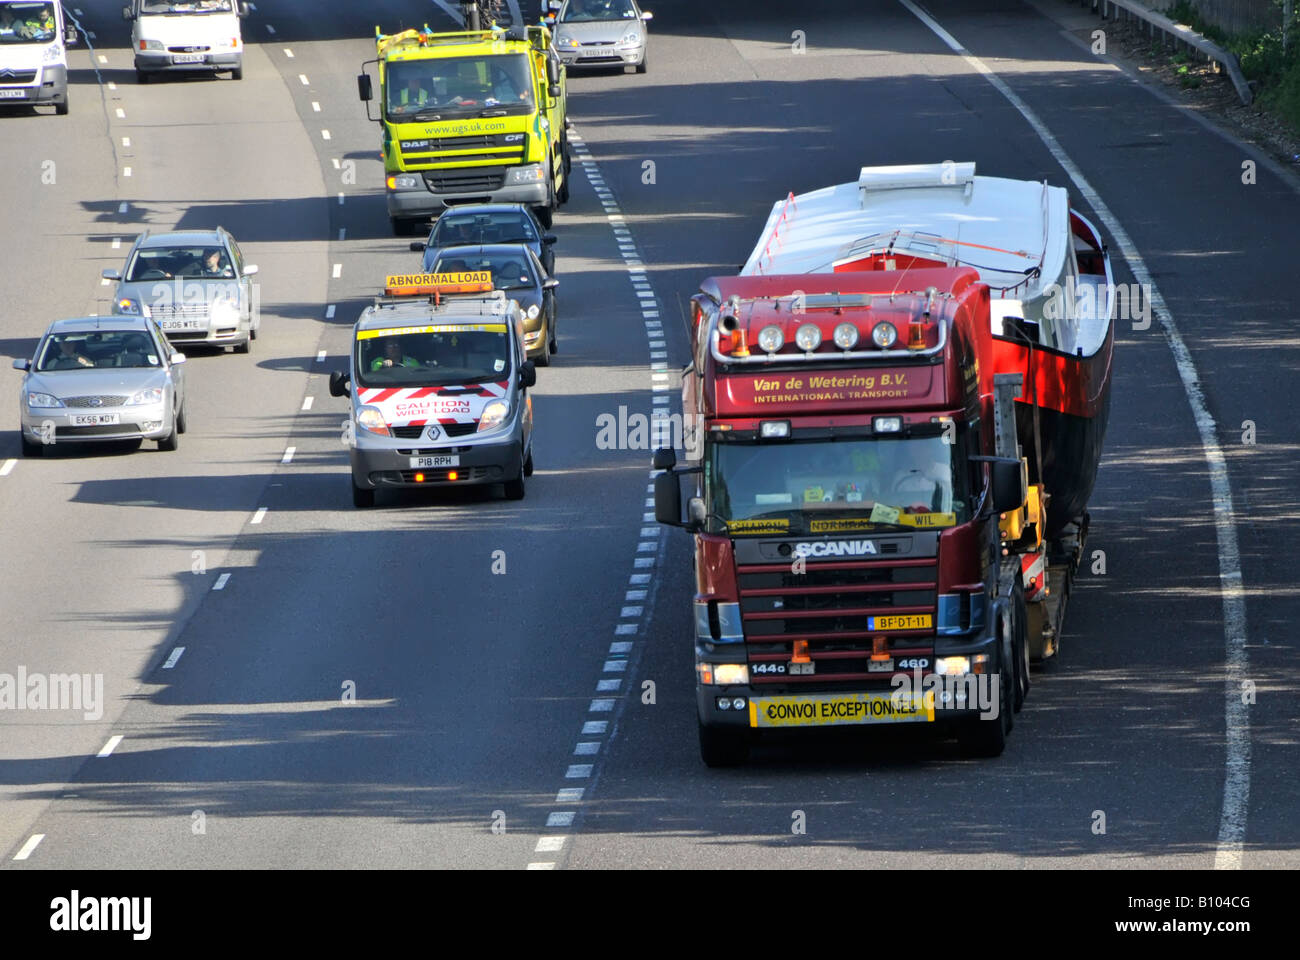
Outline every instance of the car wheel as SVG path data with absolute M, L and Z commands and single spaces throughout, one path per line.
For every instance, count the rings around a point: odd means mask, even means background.
M 68 115 L 70 107 L 69 102 L 69 98 L 66 93 L 64 99 L 61 103 L 56 104 L 56 114 L 61 116 Z
M 352 487 L 352 499 L 354 507 L 363 509 L 374 507 L 376 490 L 359 488 L 353 480 Z
M 250 337 L 241 343 L 235 345 L 233 349 L 235 353 L 242 354 L 248 354 L 251 350 L 251 334 Z
M 535 366 L 540 367 L 548 367 L 551 363 L 551 332 L 549 320 L 541 333 L 544 334 L 539 338 L 542 343 L 541 351 L 534 359 Z
M 28 440 L 25 435 L 20 435 L 21 445 L 21 451 L 24 458 L 41 458 L 44 454 L 46 445 L 42 443 L 34 443 Z
M 242 67 L 232 69 L 231 76 L 232 80 L 239 81 L 243 79 L 243 72 Z
M 161 438 L 157 441 L 159 450 L 171 452 L 177 450 L 179 445 L 178 423 L 174 420 L 173 429 L 169 436 Z
M 186 404 L 182 402 L 182 406 L 177 414 L 176 423 L 176 428 L 177 432 L 182 434 L 187 431 L 187 421 Z
M 709 767 L 728 767 L 743 764 L 748 757 L 750 748 L 750 738 L 747 731 L 707 726 L 697 720 L 700 750 L 702 761 Z
M 644 74 L 647 72 L 648 62 L 648 54 L 643 54 L 642 60 L 636 67 L 636 74 Z

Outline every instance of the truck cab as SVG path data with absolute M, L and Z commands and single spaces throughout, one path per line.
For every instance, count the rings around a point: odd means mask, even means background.
M 524 316 L 517 303 L 493 288 L 489 273 L 388 275 L 384 294 L 364 311 L 354 327 L 348 367 L 331 375 L 330 394 L 351 397 L 351 410 L 345 429 L 350 452 L 353 501 L 356 507 L 373 507 L 378 489 L 503 484 L 506 499 L 523 499 L 525 477 L 532 474 L 532 402 L 527 390 L 536 383 L 535 367 L 524 355 Z
M 242 38 L 239 20 L 248 14 L 247 4 L 241 0 L 132 0 L 122 11 L 123 18 L 131 23 L 131 44 L 138 83 L 146 83 L 154 76 L 166 73 L 219 72 L 229 71 L 234 80 L 242 80 Z
M 54 0 L 0 0 L 0 107 L 8 105 L 53 105 L 58 116 L 69 113 L 67 47 L 76 43 L 76 28 L 66 22 L 62 5 Z

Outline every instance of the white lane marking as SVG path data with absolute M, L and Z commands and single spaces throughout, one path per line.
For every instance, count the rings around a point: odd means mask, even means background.
M 609 673 L 614 672 L 625 672 L 628 661 L 623 659 L 616 660 L 608 660 L 604 662 L 603 668 L 603 672 Z
M 615 635 L 619 636 L 636 635 L 638 629 L 636 624 L 629 623 L 627 624 L 617 624 L 615 630 Z
M 167 659 L 162 666 L 162 669 L 173 669 L 185 650 L 185 646 L 178 646 L 172 651 Z
M 571 827 L 576 814 L 574 811 L 556 811 L 549 814 L 546 823 L 546 827 L 550 828 L 555 827 Z
M 638 574 L 634 574 L 629 577 L 629 584 L 637 586 L 646 585 L 650 583 L 651 579 L 650 575 Z
M 625 601 L 644 601 L 649 591 L 644 590 L 627 590 L 625 593 Z
M 321 134 L 323 140 L 328 141 L 331 139 L 330 131 L 327 129 L 322 129 Z
M 123 176 L 127 178 L 132 177 L 132 167 L 126 165 L 123 169 Z
M 638 543 L 638 552 L 657 552 L 657 543 L 653 541 L 646 541 Z
M 8 476 L 14 469 L 17 463 L 16 459 L 11 458 L 6 460 L 0 467 L 0 477 Z
M 267 23 L 266 28 L 268 33 L 272 35 L 276 33 L 275 27 Z
M 344 241 L 346 234 L 346 228 L 340 228 L 338 235 L 338 241 Z
M 589 713 L 600 712 L 612 712 L 615 700 L 606 698 L 598 698 L 591 701 L 589 707 Z
M 655 561 L 655 557 L 639 557 L 634 560 L 634 567 L 640 569 L 650 568 L 654 566 Z
M 626 655 L 632 651 L 634 644 L 632 641 L 612 641 L 608 652 L 612 655 Z
M 335 315 L 336 311 L 336 305 L 332 304 L 327 306 L 325 313 L 325 319 L 333 319 Z
M 261 524 L 267 512 L 268 508 L 266 507 L 259 507 L 255 512 L 250 522 L 252 524 Z
M 621 608 L 620 617 L 625 619 L 634 618 L 639 618 L 643 612 L 643 607 L 639 605 L 633 606 L 625 606 Z
M 581 731 L 583 735 L 602 735 L 606 733 L 608 725 L 608 721 L 586 721 Z
M 125 214 L 128 209 L 128 203 L 124 201 L 120 203 L 118 210 L 119 214 Z
M 341 169 L 341 161 L 337 158 L 331 158 L 333 167 L 336 169 Z
M 555 801 L 558 804 L 581 802 L 585 793 L 585 788 L 563 788 L 558 791 Z
M 310 410 L 313 407 L 314 397 L 308 396 L 304 398 L 302 407 L 300 408 L 304 411 Z
M 311 105 L 314 112 L 320 112 L 321 108 L 320 103 L 312 100 Z
M 593 768 L 593 764 L 572 764 L 567 767 L 565 777 L 568 779 L 582 779 L 589 778 Z
M 309 86 L 309 80 L 307 76 L 301 73 L 299 76 L 300 83 L 305 86 Z
M 337 195 L 338 203 L 341 206 L 345 204 L 345 196 L 344 192 L 340 191 Z
M 910 0 L 898 1 L 1002 94 L 1027 121 L 1113 236 L 1136 281 L 1149 293 L 1151 308 L 1158 314 L 1177 367 L 1198 430 L 1208 470 L 1213 501 L 1225 637 L 1225 671 L 1226 773 L 1214 869 L 1240 869 L 1242 865 L 1250 786 L 1251 743 L 1249 714 L 1240 692 L 1250 664 L 1246 644 L 1246 605 L 1230 480 L 1223 452 L 1217 438 L 1218 425 L 1207 408 L 1196 367 L 1184 340 L 1139 251 L 1119 221 L 1036 113 L 995 73 Z
M 286 464 L 293 463 L 293 455 L 297 452 L 298 448 L 296 447 L 284 447 L 284 456 L 280 458 L 280 462 Z
M 108 64 L 107 56 L 101 54 L 98 57 L 99 62 L 102 64 Z
M 123 735 L 114 735 L 108 740 L 98 753 L 96 757 L 105 758 L 111 755 L 114 750 L 123 740 Z
M 596 691 L 598 693 L 617 693 L 621 687 L 623 681 L 619 678 L 613 678 L 611 679 L 603 679 L 598 681 Z
M 338 279 L 341 277 L 342 267 L 342 263 L 334 263 L 332 270 L 332 275 L 333 279 Z
M 123 108 L 116 108 L 116 117 L 119 119 L 125 119 L 126 115 Z
M 121 137 L 122 147 L 131 147 L 131 142 L 129 137 Z
M 284 48 L 283 51 L 287 58 L 294 59 L 294 54 L 290 48 Z
M 33 834 L 16 854 L 13 858 L 14 861 L 24 861 L 28 859 L 40 843 L 45 838 L 45 834 Z
M 643 522 L 651 522 L 656 519 L 654 513 L 648 512 L 643 514 Z M 644 595 L 645 591 L 638 591 Z
M 589 756 L 596 755 L 599 751 L 600 743 L 592 741 L 586 741 L 575 744 L 574 755 L 583 756 Z
M 115 250 L 120 249 L 121 243 L 121 238 L 114 238 L 110 247 Z
M 320 350 L 316 358 L 317 363 L 323 362 L 326 358 L 326 350 Z
M 231 573 L 222 573 L 218 578 L 213 587 L 213 591 L 218 591 L 223 590 L 231 577 Z
M 525 869 L 530 870 L 553 870 L 556 866 L 554 862 L 530 862 Z

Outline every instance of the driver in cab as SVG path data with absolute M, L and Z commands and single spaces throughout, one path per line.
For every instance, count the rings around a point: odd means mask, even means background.
M 384 343 L 383 353 L 372 360 L 370 366 L 372 372 L 393 367 L 420 368 L 420 364 L 418 360 L 403 353 L 400 343 L 392 338 Z

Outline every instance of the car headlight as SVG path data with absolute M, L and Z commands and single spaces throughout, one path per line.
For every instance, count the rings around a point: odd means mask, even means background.
M 639 44 L 642 38 L 640 32 L 633 30 L 624 35 L 620 42 L 623 45 L 632 45 Z
M 391 435 L 387 424 L 383 417 L 382 413 L 377 407 L 369 406 L 364 406 L 357 412 L 356 421 L 358 426 L 372 433 L 385 436 Z
M 114 305 L 114 312 L 119 314 L 136 316 L 141 315 L 143 311 L 139 302 L 133 298 L 127 297 L 118 299 Z
M 235 302 L 229 299 L 222 298 L 213 302 L 210 308 L 210 317 L 213 324 L 238 324 L 239 311 Z
M 59 408 L 64 407 L 64 403 L 58 398 L 47 393 L 39 392 L 29 392 L 27 395 L 27 404 L 29 408 Z
M 577 48 L 580 46 L 580 42 L 574 37 L 566 35 L 561 35 L 556 38 L 555 43 L 556 47 Z
M 164 43 L 158 40 L 142 39 L 140 42 L 140 49 L 152 51 L 164 51 L 165 47 Z
M 505 401 L 495 400 L 486 405 L 481 416 L 478 427 L 478 433 L 494 429 L 503 423 L 509 412 L 509 406 Z
M 511 184 L 538 183 L 545 179 L 545 172 L 541 164 L 510 168 L 506 181 Z
M 538 305 L 534 304 L 529 306 L 527 313 L 527 317 L 530 319 L 536 319 L 540 313 L 540 309 Z
M 62 51 L 58 44 L 51 44 L 45 48 L 43 55 L 43 62 L 47 64 L 56 63 L 62 61 Z
M 422 186 L 422 181 L 420 177 L 412 175 L 402 174 L 387 177 L 387 185 L 389 190 L 402 190 L 417 189 Z
M 157 404 L 163 402 L 164 392 L 162 388 L 149 388 L 151 389 L 142 390 L 134 394 L 125 401 L 124 405 L 144 405 Z

